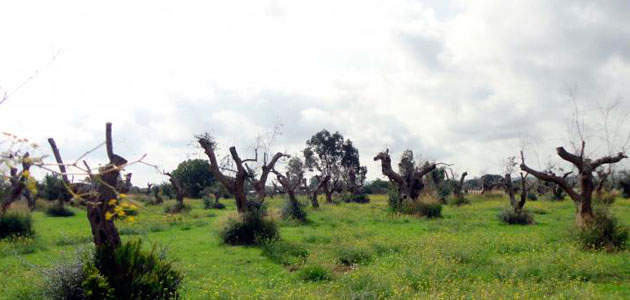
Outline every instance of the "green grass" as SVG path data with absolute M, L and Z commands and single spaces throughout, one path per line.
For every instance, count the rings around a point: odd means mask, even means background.
M 168 253 L 184 276 L 182 299 L 542 299 L 630 299 L 630 252 L 607 253 L 582 250 L 571 234 L 575 209 L 572 202 L 528 202 L 525 206 L 533 212 L 536 224 L 528 226 L 503 225 L 496 217 L 498 212 L 509 204 L 505 198 L 486 199 L 470 196 L 473 204 L 459 207 L 443 206 L 442 218 L 431 219 L 394 215 L 387 212 L 386 196 L 371 196 L 368 204 L 325 205 L 318 211 L 308 210 L 309 221 L 306 225 L 279 220 L 279 211 L 284 203 L 282 198 L 269 199 L 271 216 L 278 219 L 281 239 L 293 246 L 264 255 L 262 248 L 221 245 L 217 232 L 229 214 L 235 214 L 234 201 L 224 200 L 227 210 L 204 210 L 202 200 L 185 200 L 193 209 L 185 214 L 169 216 L 163 214 L 163 205 L 140 207 L 137 222 L 133 224 L 119 223 L 123 240 L 143 238 L 147 247 L 154 243 L 168 248 Z M 39 211 L 33 214 L 35 238 L 0 242 L 0 270 L 3 280 L 0 290 L 0 299 L 22 299 L 42 284 L 42 269 L 73 256 L 78 249 L 91 247 L 90 228 L 84 211 L 72 208 L 77 215 L 66 218 L 52 218 Z M 627 226 L 630 219 L 630 200 L 618 199 L 612 208 L 623 224 Z M 349 253 L 369 254 L 369 258 L 350 264 L 340 263 L 340 257 Z M 326 280 L 309 280 L 302 268 L 314 266 L 326 276 Z M 292 255 L 293 248 L 305 250 L 296 259 Z

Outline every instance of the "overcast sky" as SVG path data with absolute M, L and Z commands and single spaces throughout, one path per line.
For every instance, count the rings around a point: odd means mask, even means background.
M 482 172 L 501 173 L 501 159 L 519 153 L 521 136 L 531 136 L 528 153 L 534 167 L 554 154 L 554 147 L 567 143 L 567 120 L 572 116 L 566 87 L 575 87 L 580 106 L 596 115 L 596 105 L 617 99 L 627 111 L 630 97 L 630 1 L 532 0 L 414 1 L 320 1 L 4 1 L 0 6 L 0 86 L 11 92 L 39 69 L 39 74 L 14 93 L 0 108 L 0 129 L 42 143 L 41 154 L 49 154 L 45 138 L 54 136 L 66 160 L 73 159 L 104 140 L 104 122 L 114 122 L 115 151 L 131 160 L 147 152 L 149 161 L 168 171 L 187 158 L 202 157 L 192 135 L 207 131 L 217 136 L 222 151 L 235 144 L 244 157 L 256 135 L 270 131 L 278 122 L 285 125 L 274 149 L 297 154 L 311 135 L 324 128 L 340 132 L 356 144 L 371 180 L 382 175 L 372 156 L 387 147 L 396 155 L 408 147 L 426 158 L 454 164 L 454 169 L 478 176 Z M 131 166 L 136 186 L 166 179 L 147 166 Z M 103 161 L 104 149 L 89 156 L 94 165 Z M 627 122 L 621 128 L 630 131 Z

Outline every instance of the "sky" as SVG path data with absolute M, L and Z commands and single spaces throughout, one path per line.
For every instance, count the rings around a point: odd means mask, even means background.
M 147 153 L 146 161 L 168 171 L 187 158 L 205 158 L 193 135 L 210 131 L 216 138 L 222 155 L 234 144 L 243 156 L 251 156 L 255 139 L 282 123 L 282 131 L 271 149 L 299 156 L 308 138 L 320 130 L 338 131 L 358 147 L 362 163 L 368 167 L 368 179 L 383 178 L 373 156 L 388 147 L 395 160 L 404 149 L 411 149 L 422 158 L 451 164 L 454 170 L 474 175 L 503 172 L 502 160 L 523 148 L 532 167 L 544 167 L 547 161 L 555 161 L 555 147 L 570 144 L 575 106 L 587 128 L 588 145 L 592 155 L 604 154 L 622 138 L 605 144 L 601 108 L 618 102 L 608 120 L 619 120 L 630 107 L 630 5 L 628 1 L 545 0 L 406 1 L 392 0 L 252 1 L 4 1 L 0 5 L 0 87 L 13 94 L 0 107 L 0 129 L 41 144 L 38 155 L 50 155 L 46 139 L 54 136 L 65 160 L 72 161 L 104 140 L 104 122 L 113 121 L 115 151 L 131 161 Z M 135 185 L 167 180 L 151 166 L 135 165 L 129 167 Z M 612 123 L 608 136 L 628 136 L 630 122 Z M 93 166 L 106 161 L 104 148 L 88 155 Z

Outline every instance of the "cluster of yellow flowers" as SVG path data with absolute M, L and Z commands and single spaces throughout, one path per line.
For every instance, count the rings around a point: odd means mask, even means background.
M 22 177 L 25 178 L 25 186 L 31 195 L 34 197 L 36 196 L 38 191 L 37 188 L 37 183 L 35 179 L 31 176 L 30 177 L 30 173 L 27 169 L 22 172 Z
M 135 222 L 135 215 L 137 215 L 137 206 L 132 203 L 126 202 L 121 202 L 117 199 L 111 199 L 109 202 L 110 210 L 106 212 L 105 216 L 106 220 L 118 219 L 127 221 L 132 223 Z M 125 194 L 120 194 L 119 197 L 120 199 L 124 199 L 128 196 Z

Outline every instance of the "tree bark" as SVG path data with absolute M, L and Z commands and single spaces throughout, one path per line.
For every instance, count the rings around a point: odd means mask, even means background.
M 171 183 L 175 191 L 177 204 L 180 208 L 185 206 L 184 205 L 184 193 L 183 188 L 179 180 L 174 176 L 170 173 L 165 173 L 169 178 L 169 180 Z
M 579 191 L 574 190 L 572 185 L 570 185 L 566 179 L 567 174 L 561 178 L 553 174 L 537 171 L 527 166 L 524 161 L 523 153 L 521 151 L 521 162 L 520 169 L 532 175 L 541 180 L 554 183 L 561 187 L 570 197 L 576 205 L 576 225 L 582 228 L 590 226 L 593 220 L 592 199 L 592 195 L 595 189 L 593 172 L 603 164 L 611 164 L 616 163 L 627 157 L 624 153 L 619 153 L 615 156 L 606 156 L 593 161 L 584 157 L 584 152 L 585 142 L 583 141 L 580 155 L 571 154 L 562 147 L 556 148 L 557 154 L 563 159 L 573 164 L 578 170 L 577 176 L 580 187 Z
M 2 204 L 0 207 L 0 216 L 5 214 L 11 204 L 21 196 L 26 185 L 27 177 L 29 176 L 24 176 L 24 172 L 30 172 L 31 161 L 29 153 L 27 151 L 22 158 L 22 171 L 18 175 L 17 168 L 11 168 L 10 173 L 10 183 L 11 185 L 8 197 L 2 200 Z

